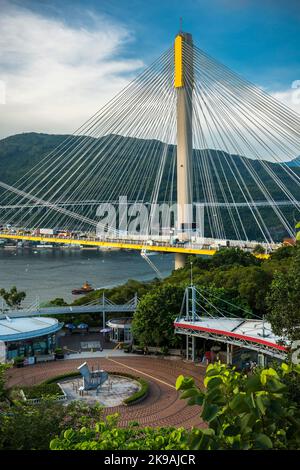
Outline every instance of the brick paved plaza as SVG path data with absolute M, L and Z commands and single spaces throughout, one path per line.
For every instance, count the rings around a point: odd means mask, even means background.
M 203 425 L 199 416 L 199 406 L 187 406 L 186 400 L 180 400 L 179 395 L 175 388 L 176 377 L 181 374 L 194 377 L 198 386 L 202 385 L 205 367 L 187 363 L 180 359 L 174 360 L 151 357 L 132 357 L 97 358 L 87 359 L 89 367 L 100 368 L 107 371 L 126 372 L 145 378 L 150 384 L 148 397 L 137 405 L 127 406 L 123 405 L 105 409 L 104 414 L 110 414 L 117 411 L 120 415 L 119 424 L 124 426 L 131 421 L 137 421 L 143 426 L 183 426 L 187 428 Z M 74 371 L 84 361 L 82 359 L 56 361 L 49 363 L 38 364 L 22 368 L 13 368 L 8 371 L 8 387 L 37 384 L 48 378 L 68 372 Z

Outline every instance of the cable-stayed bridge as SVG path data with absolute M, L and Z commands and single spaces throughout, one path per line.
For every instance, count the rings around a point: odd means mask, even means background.
M 190 34 L 179 31 L 172 46 L 70 136 L 48 154 L 41 156 L 40 160 L 11 185 L 0 180 L 0 238 L 80 245 L 111 246 L 121 248 L 175 253 L 175 267 L 183 267 L 187 254 L 212 254 L 227 241 L 229 245 L 251 250 L 258 241 L 269 251 L 275 249 L 283 236 L 295 237 L 295 223 L 300 217 L 300 168 L 289 163 L 300 155 L 300 116 L 258 87 L 248 82 L 211 57 L 195 45 Z M 162 214 L 161 206 L 171 207 L 168 221 Z M 119 204 L 125 197 L 127 203 Z
M 244 202 L 240 202 L 227 204 L 223 202 L 202 202 L 194 203 L 200 206 L 211 207 L 222 207 L 226 208 L 228 205 L 232 207 L 250 207 L 248 206 L 257 207 L 264 207 L 277 206 L 292 207 L 294 202 L 284 200 L 282 201 L 257 201 L 248 203 Z M 68 201 L 66 202 L 59 202 L 57 205 L 60 207 L 75 206 L 100 206 L 98 205 L 108 202 L 106 201 Z M 10 205 L 0 206 L 0 210 L 4 210 L 24 208 L 24 209 L 31 208 L 47 208 L 47 204 L 24 204 L 20 205 Z M 113 204 L 118 204 L 118 201 L 109 201 Z M 128 201 L 129 204 L 133 204 L 137 201 Z M 299 204 L 300 204 L 300 201 L 295 201 Z
M 121 313 L 130 314 L 134 313 L 137 307 L 139 299 L 138 300 L 137 293 L 134 297 L 124 304 L 117 304 L 109 300 L 103 293 L 101 298 L 82 305 L 49 307 L 40 307 L 38 299 L 29 303 L 23 303 L 22 309 L 13 309 L 3 305 L 0 311 L 0 321 L 5 319 L 23 318 L 45 316 L 70 315 L 76 317 L 77 315 L 88 314 L 98 314 L 102 316 L 103 329 L 106 324 L 106 314 L 111 313 Z

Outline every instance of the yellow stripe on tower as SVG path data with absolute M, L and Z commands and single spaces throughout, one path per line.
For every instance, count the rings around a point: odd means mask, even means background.
M 182 55 L 183 45 L 183 39 L 181 35 L 177 35 L 175 39 L 174 48 L 174 87 L 177 88 L 183 87 L 183 70 L 182 59 L 183 53 Z

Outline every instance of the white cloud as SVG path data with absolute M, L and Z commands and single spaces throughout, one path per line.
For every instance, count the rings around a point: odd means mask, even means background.
M 64 133 L 72 132 L 127 84 L 129 80 L 143 64 L 141 60 L 125 59 L 120 58 L 120 53 L 125 44 L 132 40 L 132 33 L 123 26 L 116 23 L 104 16 L 97 16 L 88 11 L 84 13 L 87 26 L 72 27 L 56 19 L 42 16 L 20 7 L 5 5 L 2 9 L 0 19 L 0 81 L 4 82 L 6 91 L 5 104 L 0 104 L 0 137 L 20 132 L 30 131 Z
M 300 80 L 296 80 L 291 84 L 291 88 L 286 90 L 275 92 L 272 93 L 272 96 L 282 103 L 284 104 L 295 111 L 300 115 Z

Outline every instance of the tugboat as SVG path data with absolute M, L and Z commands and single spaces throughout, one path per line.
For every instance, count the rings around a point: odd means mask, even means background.
M 72 294 L 75 295 L 86 294 L 94 291 L 95 289 L 86 281 L 81 288 L 75 289 L 72 290 Z

